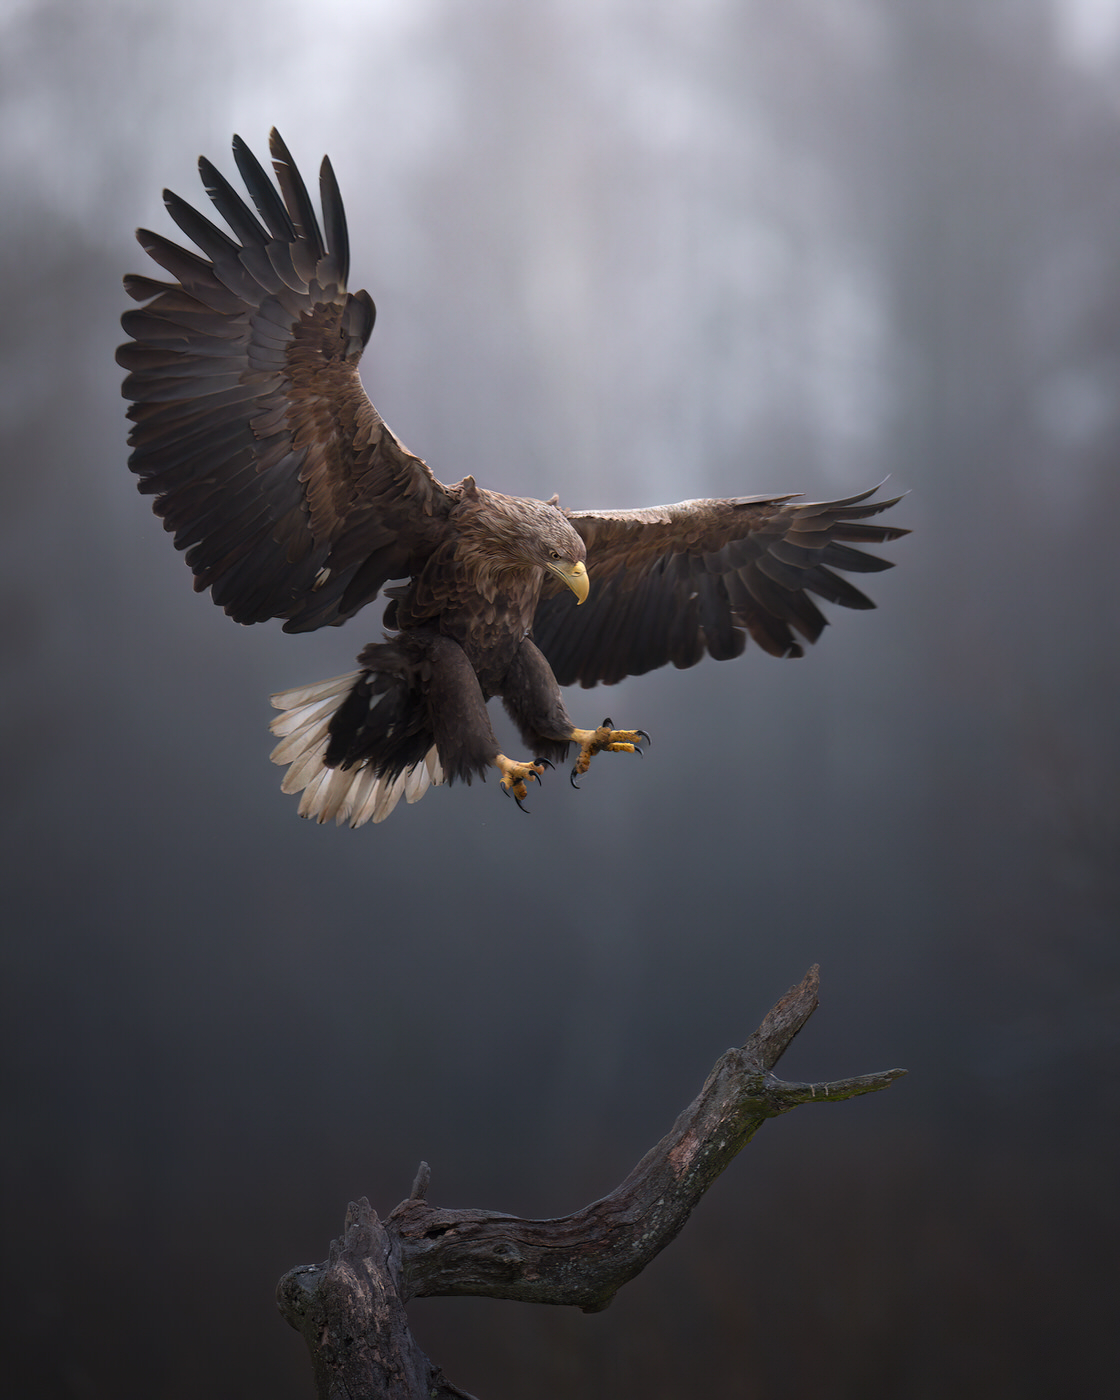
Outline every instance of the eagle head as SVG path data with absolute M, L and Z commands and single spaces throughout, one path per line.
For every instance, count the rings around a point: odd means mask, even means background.
M 541 570 L 554 576 L 575 594 L 579 604 L 586 600 L 590 587 L 586 564 L 586 545 L 555 502 L 510 497 L 478 488 L 471 482 L 472 489 L 464 493 L 461 509 L 460 535 L 464 552 L 478 559 L 485 573 L 495 578 L 505 573 Z
M 539 562 L 576 595 L 578 606 L 588 598 L 590 582 L 585 562 L 586 548 L 584 541 L 553 502 L 544 503 L 543 509 L 546 514 L 545 525 L 539 540 Z

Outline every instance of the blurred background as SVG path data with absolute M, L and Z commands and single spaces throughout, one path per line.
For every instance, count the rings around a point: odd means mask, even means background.
M 291 1266 L 321 1261 L 357 1195 L 388 1214 L 426 1158 L 436 1204 L 560 1216 L 610 1191 L 694 1096 L 715 1059 L 818 961 L 823 1004 L 779 1068 L 786 1078 L 822 1080 L 904 1065 L 911 1074 L 883 1094 L 769 1123 L 707 1196 L 683 1234 L 601 1316 L 485 1300 L 418 1300 L 409 1311 L 422 1346 L 480 1400 L 522 1397 L 1023 1397 L 1095 1393 L 1117 1364 L 1118 725 L 1117 525 L 1120 509 L 1120 4 L 1113 0 L 833 0 L 539 0 L 167 3 L 0 0 L 0 164 L 3 192 L 3 765 L 5 1393 L 20 1397 L 311 1396 L 305 1347 L 274 1310 L 275 1281 Z M 594 508 L 769 491 L 844 496 L 890 475 L 910 537 L 884 549 L 900 567 L 868 581 L 878 613 L 842 613 L 804 662 L 746 657 L 567 696 L 578 724 L 613 718 L 654 735 L 645 762 L 599 759 L 578 793 L 552 777 L 523 816 L 490 784 L 444 790 L 359 832 L 303 824 L 269 760 L 269 692 L 349 670 L 382 610 L 310 637 L 234 626 L 192 583 L 127 471 L 117 346 L 124 271 L 149 271 L 134 226 L 175 233 L 159 199 L 165 185 L 199 203 L 198 153 L 231 174 L 234 130 L 262 155 L 275 122 L 310 180 L 329 151 L 348 207 L 353 275 L 380 307 L 362 377 L 390 425 L 442 477 Z

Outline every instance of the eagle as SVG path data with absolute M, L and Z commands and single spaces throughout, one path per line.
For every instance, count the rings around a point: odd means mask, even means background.
M 854 546 L 897 539 L 908 531 L 868 521 L 900 499 L 872 500 L 880 487 L 842 500 L 810 503 L 793 494 L 695 500 L 636 510 L 579 511 L 486 489 L 469 476 L 447 486 L 390 431 L 362 386 L 357 367 L 376 320 L 369 293 L 349 291 L 349 231 L 330 159 L 319 169 L 322 223 L 287 147 L 274 128 L 269 139 L 275 183 L 239 136 L 232 151 L 252 207 L 206 157 L 199 160 L 201 180 L 226 229 L 165 189 L 165 208 L 198 253 L 143 228 L 136 238 L 170 280 L 129 274 L 124 288 L 137 304 L 121 317 L 129 341 L 117 350 L 131 425 L 129 466 L 194 574 L 194 584 L 240 624 L 282 619 L 286 633 L 342 624 L 382 593 L 386 601 L 381 639 L 364 646 L 351 673 L 273 695 L 274 762 L 287 767 L 283 791 L 301 794 L 300 815 L 355 827 L 385 819 L 402 797 L 414 803 L 430 786 L 498 773 L 501 788 L 520 804 L 547 769 L 573 755 L 572 785 L 600 752 L 642 754 L 646 730 L 574 726 L 560 687 L 610 684 L 670 663 L 679 668 L 741 655 L 749 638 L 773 657 L 800 657 L 827 622 L 811 595 L 853 609 L 875 605 L 841 574 L 880 571 L 891 563 Z M 486 709 L 499 696 L 530 756 L 519 760 L 501 753 Z

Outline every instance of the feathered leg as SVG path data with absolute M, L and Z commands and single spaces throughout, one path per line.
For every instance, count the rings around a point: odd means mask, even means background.
M 456 642 L 441 635 L 425 634 L 426 656 L 424 691 L 428 714 L 441 764 L 450 781 L 457 777 L 467 780 L 493 766 L 499 768 L 501 787 L 515 797 L 519 806 L 527 794 L 527 782 L 541 779 L 545 765 L 534 761 L 523 762 L 507 758 L 499 749 L 488 715 L 485 696 L 466 654 Z
M 566 710 L 560 688 L 545 657 L 531 640 L 525 638 L 506 676 L 502 696 L 504 706 L 535 755 L 546 760 L 561 762 L 566 759 L 571 742 L 580 746 L 571 774 L 572 780 L 586 772 L 593 757 L 600 752 L 625 752 L 641 754 L 640 741 L 651 742 L 644 730 L 614 730 L 608 718 L 597 730 L 576 729 Z
M 517 727 L 523 739 L 535 756 L 554 762 L 564 762 L 575 730 L 565 707 L 560 688 L 544 656 L 531 640 L 524 639 L 504 678 L 501 694 L 504 707 Z

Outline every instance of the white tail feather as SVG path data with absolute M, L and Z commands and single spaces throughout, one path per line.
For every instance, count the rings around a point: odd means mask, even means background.
M 443 784 L 445 778 L 434 745 L 421 762 L 390 779 L 377 776 L 365 762 L 350 769 L 329 768 L 324 764 L 331 718 L 350 692 L 361 672 L 354 672 L 310 685 L 291 689 L 271 696 L 272 706 L 282 712 L 271 721 L 270 730 L 282 740 L 269 755 L 274 763 L 289 766 L 280 787 L 287 794 L 300 793 L 299 815 L 323 823 L 333 820 L 338 826 L 347 821 L 352 828 L 385 820 L 403 796 L 410 804 L 419 800 L 430 786 Z
M 360 673 L 356 671 L 304 686 L 295 688 L 275 694 L 270 699 L 274 708 L 286 711 L 290 711 L 298 707 L 305 707 L 320 700 L 347 694 Z
M 313 703 L 276 717 L 271 723 L 271 731 L 279 735 L 301 734 L 319 724 L 328 723 L 337 705 L 337 701 L 333 699 Z

